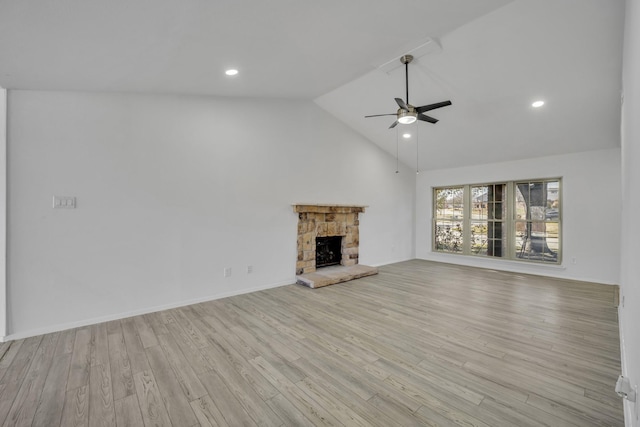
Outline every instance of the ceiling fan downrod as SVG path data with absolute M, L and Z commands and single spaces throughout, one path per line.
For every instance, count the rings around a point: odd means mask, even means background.
M 409 99 L 408 78 L 408 65 L 414 58 L 412 55 L 408 54 L 401 57 L 400 60 L 405 66 L 405 72 L 406 92 L 406 104 L 409 104 Z

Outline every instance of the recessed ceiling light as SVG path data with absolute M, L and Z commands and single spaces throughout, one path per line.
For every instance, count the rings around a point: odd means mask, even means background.
M 403 138 L 407 139 L 411 137 L 411 134 L 407 133 L 405 133 L 401 136 L 403 136 Z
M 225 74 L 228 76 L 234 76 L 238 74 L 238 70 L 236 69 L 229 69 L 225 71 Z
M 539 100 L 532 103 L 532 107 L 537 108 L 542 107 L 545 103 L 544 101 L 540 100 Z

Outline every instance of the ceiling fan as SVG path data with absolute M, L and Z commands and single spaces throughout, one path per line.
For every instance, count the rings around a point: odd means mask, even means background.
M 365 118 L 385 116 L 397 116 L 396 121 L 388 128 L 390 129 L 395 127 L 399 124 L 409 124 L 413 123 L 417 120 L 423 121 L 435 124 L 438 120 L 422 113 L 447 106 L 452 105 L 451 101 L 447 100 L 442 102 L 416 107 L 412 106 L 409 102 L 408 77 L 408 64 L 414 59 L 412 55 L 405 55 L 400 58 L 400 60 L 405 66 L 406 88 L 406 102 L 399 98 L 394 98 L 399 107 L 396 113 L 390 114 L 382 114 L 365 116 Z

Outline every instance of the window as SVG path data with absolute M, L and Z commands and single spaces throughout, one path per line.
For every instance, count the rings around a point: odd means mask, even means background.
M 520 259 L 558 263 L 560 236 L 559 208 L 560 204 L 559 191 L 559 180 L 549 181 L 541 180 L 537 181 L 515 182 L 515 241 L 516 257 Z
M 550 179 L 528 180 L 486 184 L 475 184 L 434 189 L 434 232 L 433 247 L 435 251 L 489 257 L 558 264 L 560 260 L 561 246 L 561 216 L 560 179 Z
M 501 257 L 506 253 L 506 233 L 504 232 L 504 221 L 507 217 L 506 212 L 506 184 L 490 184 L 492 185 L 474 186 L 471 187 L 471 252 L 476 255 L 481 255 Z
M 436 206 L 435 208 L 436 234 L 435 244 L 436 250 L 455 253 L 463 251 L 463 224 L 462 220 L 464 214 L 463 187 L 453 187 L 455 188 L 435 189 L 435 196 Z

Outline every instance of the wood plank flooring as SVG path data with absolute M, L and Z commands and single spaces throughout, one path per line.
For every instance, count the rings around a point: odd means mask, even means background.
M 612 390 L 621 368 L 614 287 L 414 260 L 381 267 L 378 275 L 319 289 L 292 285 L 186 307 L 0 344 L 0 425 L 13 426 L 328 426 L 624 426 L 621 401 Z

